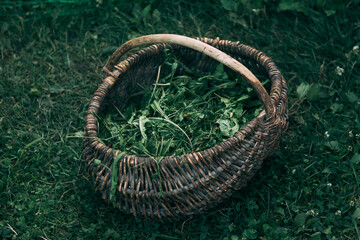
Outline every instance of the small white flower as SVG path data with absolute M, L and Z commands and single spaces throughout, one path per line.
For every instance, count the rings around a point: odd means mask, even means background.
M 296 169 L 293 169 L 292 172 L 292 174 L 295 174 L 296 173 Z
M 348 133 L 349 137 L 352 138 L 354 137 L 353 131 L 351 129 Z
M 257 14 L 262 10 L 260 9 L 252 9 L 252 12 L 256 14 Z
M 327 130 L 324 134 L 326 139 L 330 137 L 330 135 L 328 131 Z
M 306 216 L 307 215 L 315 216 L 316 214 L 314 210 L 310 210 L 306 212 Z
M 354 53 L 354 54 L 358 54 L 359 52 L 359 46 L 357 45 L 355 45 L 352 50 Z
M 349 205 L 352 206 L 356 205 L 355 204 L 354 201 L 350 201 Z
M 325 184 L 329 187 L 332 187 L 332 184 L 330 183 Z
M 357 139 L 360 138 L 360 134 L 356 134 L 355 136 Z
M 342 76 L 343 72 L 344 74 L 344 69 L 338 66 L 337 65 L 335 72 L 338 76 Z
M 342 214 L 341 210 L 337 210 L 335 213 L 335 215 L 339 215 L 338 216 Z
M 353 149 L 353 147 L 349 145 L 348 147 L 348 151 L 352 151 Z

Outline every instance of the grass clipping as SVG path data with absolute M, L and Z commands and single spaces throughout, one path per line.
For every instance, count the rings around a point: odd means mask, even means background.
M 224 71 L 224 66 L 220 64 L 212 74 L 201 76 L 197 73 L 188 69 L 175 59 L 167 55 L 167 59 L 163 65 L 159 67 L 158 74 L 152 86 L 148 87 L 139 86 L 143 89 L 141 93 L 129 98 L 127 105 L 122 109 L 109 109 L 106 114 L 98 115 L 99 124 L 99 136 L 106 144 L 122 151 L 140 156 L 148 156 L 155 157 L 179 155 L 203 150 L 211 147 L 234 135 L 242 126 L 257 115 L 263 109 L 254 92 L 241 77 L 237 76 L 232 72 Z M 175 74 L 179 66 L 186 68 L 186 72 L 183 76 Z

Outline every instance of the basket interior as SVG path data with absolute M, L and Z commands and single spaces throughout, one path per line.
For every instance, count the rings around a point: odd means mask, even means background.
M 170 45 L 165 49 L 163 45 L 159 44 L 157 46 L 160 51 L 152 51 L 151 47 L 146 48 L 130 56 L 129 59 L 136 58 L 135 64 L 129 66 L 126 72 L 122 73 L 119 78 L 110 90 L 105 100 L 101 106 L 102 113 L 107 114 L 108 110 L 115 107 L 121 110 L 127 106 L 129 101 L 134 101 L 141 102 L 142 95 L 145 89 L 155 82 L 161 64 L 161 73 L 165 72 L 166 75 L 173 70 L 171 66 L 164 64 L 167 58 L 176 59 L 178 63 L 174 74 L 175 76 L 190 75 L 195 78 L 214 73 L 219 63 L 215 60 L 201 53 L 188 48 L 175 45 Z M 266 71 L 260 67 L 252 60 L 235 57 L 250 69 L 254 69 L 257 76 L 262 80 L 266 80 Z M 243 78 L 232 70 L 224 66 L 224 71 L 230 81 L 235 80 L 235 78 Z M 238 88 L 250 88 L 244 79 L 237 79 Z M 210 147 L 226 139 L 222 139 L 211 139 L 212 144 L 206 147 Z M 250 93 L 252 101 L 260 102 L 254 92 Z M 254 112 L 250 105 L 246 111 L 246 115 Z M 182 152 L 182 154 L 191 153 L 189 148 L 186 152 Z M 197 148 L 197 150 L 204 150 L 204 148 Z M 241 90 L 238 97 L 241 97 Z M 112 141 L 107 143 L 112 145 Z M 124 150 L 122 147 L 120 150 Z

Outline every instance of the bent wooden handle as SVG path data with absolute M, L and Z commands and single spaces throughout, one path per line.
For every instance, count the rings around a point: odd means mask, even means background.
M 121 56 L 133 48 L 143 45 L 147 44 L 160 43 L 170 43 L 179 45 L 187 47 L 198 51 L 205 54 L 221 63 L 230 68 L 244 77 L 249 84 L 253 87 L 262 103 L 264 105 L 267 116 L 271 116 L 274 112 L 274 108 L 271 102 L 269 94 L 267 92 L 255 75 L 247 68 L 242 64 L 227 54 L 214 47 L 195 39 L 184 36 L 172 34 L 155 34 L 151 35 L 147 35 L 135 38 L 121 45 L 112 55 L 103 69 L 112 69 Z

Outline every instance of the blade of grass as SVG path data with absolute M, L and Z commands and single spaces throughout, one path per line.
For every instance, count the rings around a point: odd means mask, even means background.
M 150 98 L 148 102 L 148 104 L 150 104 L 156 90 L 157 85 L 158 87 L 158 83 L 160 76 L 161 68 L 161 64 L 158 68 L 157 78 L 156 79 L 152 93 Z
M 39 138 L 34 140 L 26 145 L 22 150 L 20 154 L 19 159 L 21 159 L 24 154 L 26 149 L 27 149 L 31 146 L 39 142 L 44 138 L 42 137 Z
M 191 147 L 192 151 L 194 151 L 193 145 L 191 140 L 189 136 L 186 133 L 180 126 L 173 122 L 169 119 L 160 118 L 156 117 L 150 117 L 147 119 L 152 120 L 156 120 L 163 121 L 167 122 L 171 124 L 177 128 L 185 135 L 188 140 Z
M 162 116 L 166 119 L 169 120 L 169 117 L 168 117 L 160 106 L 161 105 L 157 102 L 159 101 L 154 100 L 152 105 L 154 109 L 154 110 L 158 111 L 161 115 Z
M 111 182 L 110 197 L 110 201 L 113 202 L 115 197 L 115 195 L 118 179 L 118 162 L 119 162 L 121 158 L 126 152 L 121 152 L 117 155 L 117 157 L 115 153 L 113 153 L 115 157 L 114 160 L 112 170 L 112 178 Z
M 150 120 L 145 117 L 147 116 L 141 116 L 139 119 L 139 127 L 142 137 L 142 142 L 145 142 L 147 140 L 147 136 L 145 132 L 146 128 L 145 127 L 146 122 L 147 122 Z

